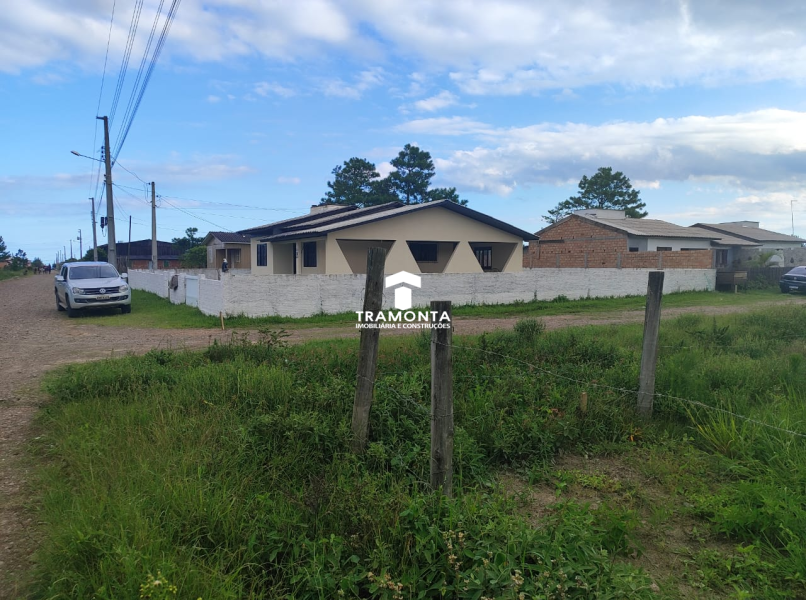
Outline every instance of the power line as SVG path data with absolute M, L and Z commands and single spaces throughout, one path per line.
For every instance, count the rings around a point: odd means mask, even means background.
M 119 139 L 126 123 L 127 123 L 144 69 L 147 57 L 152 44 L 158 21 L 162 11 L 164 0 L 160 0 L 154 19 L 150 33 L 146 44 L 140 64 L 137 75 L 132 87 L 132 92 L 129 99 L 118 134 Z
M 143 4 L 143 0 L 136 0 L 131 20 L 129 32 L 118 78 L 109 120 L 110 126 L 114 120 L 120 96 L 122 90 L 135 37 Z
M 171 196 L 161 195 L 161 197 L 166 198 L 196 202 L 223 205 L 258 210 L 262 210 L 282 212 L 288 212 L 299 213 L 300 211 L 292 209 L 271 208 L 267 207 L 260 207 L 216 201 L 202 200 L 192 198 Z
M 113 157 L 116 160 L 124 144 L 131 126 L 135 117 L 159 57 L 181 1 L 182 0 L 173 0 L 165 20 L 162 31 L 158 40 L 150 61 L 146 74 L 124 129 L 122 135 L 118 139 Z
M 133 176 L 137 179 L 142 183 L 146 185 L 150 185 L 149 182 L 146 182 L 135 173 L 116 161 L 114 163 L 115 166 L 119 166 L 125 171 Z
M 136 196 L 130 192 L 125 189 L 129 186 L 122 186 L 116 183 L 113 183 L 113 186 L 119 189 L 131 197 L 139 201 L 143 201 L 143 198 Z M 146 201 L 147 204 L 151 202 Z M 135 188 L 130 188 L 133 189 Z
M 116 4 L 116 0 L 113 0 L 113 4 L 109 27 L 107 44 L 101 83 L 96 111 L 96 117 L 100 111 L 100 109 L 105 81 L 105 75 L 107 67 L 110 43 L 111 39 L 111 33 L 113 26 L 114 16 Z M 97 173 L 95 177 L 95 192 L 92 197 L 97 197 L 98 185 L 100 177 L 101 163 L 99 162 L 97 166 Z M 93 144 L 93 156 L 97 150 L 96 144 L 97 140 L 98 121 L 96 118 L 95 122 Z M 93 190 L 92 177 L 92 171 L 91 170 L 90 189 L 91 194 Z
M 191 217 L 205 222 L 228 232 L 232 232 L 232 230 L 224 227 L 211 221 L 195 215 L 173 204 L 163 197 L 161 197 L 168 205 L 177 210 Z

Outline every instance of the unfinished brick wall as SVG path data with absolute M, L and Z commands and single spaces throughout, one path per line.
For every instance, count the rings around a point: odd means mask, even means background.
M 523 268 L 679 268 L 708 269 L 712 268 L 712 250 L 629 252 L 627 235 L 596 224 L 579 217 L 573 216 L 562 223 L 542 234 L 540 241 L 531 241 L 523 257 Z

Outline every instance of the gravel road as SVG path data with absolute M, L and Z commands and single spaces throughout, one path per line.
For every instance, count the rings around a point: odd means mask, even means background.
M 32 417 L 47 399 L 39 390 L 39 382 L 43 373 L 62 364 L 94 360 L 132 353 L 143 353 L 154 348 L 195 348 L 207 346 L 213 339 L 228 340 L 232 332 L 190 329 L 180 330 L 122 328 L 92 324 L 92 319 L 69 320 L 64 313 L 56 311 L 52 275 L 33 275 L 24 278 L 0 282 L 0 429 L 0 600 L 18 598 L 23 584 L 22 578 L 30 566 L 31 553 L 37 544 L 35 523 L 27 505 L 31 496 L 26 489 L 32 465 L 25 451 L 25 442 L 36 436 Z M 625 311 L 597 316 L 565 316 L 543 317 L 547 329 L 584 325 L 641 322 L 644 311 Z M 474 334 L 514 326 L 518 318 L 498 319 L 456 319 L 455 326 L 456 334 Z M 314 338 L 357 337 L 359 332 L 353 328 L 315 328 L 292 330 L 289 341 L 296 342 Z M 664 310 L 663 317 L 670 318 L 685 313 L 720 314 L 750 310 L 760 305 L 749 307 L 701 307 Z M 791 302 L 806 304 L 806 298 L 792 296 Z

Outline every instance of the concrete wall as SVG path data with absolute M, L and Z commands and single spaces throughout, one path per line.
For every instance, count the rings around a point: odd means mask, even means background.
M 785 266 L 794 268 L 795 266 L 806 265 L 806 248 L 800 247 L 796 248 L 786 248 L 775 250 L 775 254 L 783 258 L 783 264 L 779 266 Z M 736 253 L 737 260 L 734 264 L 735 268 L 740 268 L 756 258 L 763 252 L 767 253 L 774 251 L 771 249 L 749 248 L 743 248 Z
M 517 301 L 550 300 L 562 295 L 571 298 L 645 295 L 648 273 L 653 269 L 609 269 L 541 268 L 512 273 L 444 274 L 422 274 L 422 288 L 412 290 L 414 307 L 426 307 L 431 300 L 450 300 L 456 304 L 499 304 Z M 363 302 L 365 275 L 317 275 L 301 276 L 287 275 L 253 276 L 255 275 L 221 274 L 221 280 L 199 278 L 199 308 L 204 314 L 217 315 L 222 311 L 227 315 L 304 317 L 320 313 L 334 313 L 360 310 Z M 715 269 L 676 269 L 665 271 L 664 293 L 694 290 L 713 290 L 715 285 Z M 130 273 L 130 283 L 134 289 L 142 289 L 167 298 L 170 273 L 141 272 Z M 184 302 L 185 274 L 179 274 L 179 287 L 169 295 L 172 302 Z M 387 289 L 384 295 L 384 308 L 392 308 L 395 290 Z
M 171 271 L 157 271 L 153 273 L 147 271 L 137 270 L 131 270 L 129 273 L 129 283 L 132 288 L 153 293 L 163 298 L 168 298 L 169 287 L 168 284 L 173 272 Z
M 221 281 L 214 280 L 203 278 L 199 278 L 199 301 L 198 308 L 204 314 L 217 316 L 220 312 L 224 312 L 223 291 L 223 285 Z M 227 279 L 238 276 L 224 275 Z
M 426 307 L 431 300 L 450 300 L 457 304 L 499 304 L 517 301 L 550 300 L 562 295 L 570 298 L 645 295 L 649 269 L 527 269 L 517 273 L 446 274 L 422 274 L 422 287 L 413 289 L 413 306 Z M 304 317 L 320 313 L 331 313 L 360 310 L 362 305 L 365 275 L 257 276 L 237 276 L 223 275 L 222 280 L 223 310 L 227 315 Z M 715 269 L 677 269 L 665 272 L 664 293 L 694 290 L 714 290 Z M 203 306 L 204 289 L 200 288 L 200 309 L 208 314 L 218 314 L 215 301 L 211 301 L 209 310 Z M 384 295 L 384 308 L 393 308 L 394 289 L 387 289 Z

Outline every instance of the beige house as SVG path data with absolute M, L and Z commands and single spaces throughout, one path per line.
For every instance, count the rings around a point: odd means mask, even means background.
M 209 232 L 205 237 L 202 243 L 207 247 L 207 268 L 220 269 L 225 257 L 230 269 L 249 269 L 251 265 L 251 242 L 249 237 L 239 233 L 225 232 Z
M 253 274 L 359 274 L 366 273 L 367 250 L 372 246 L 387 248 L 386 273 L 405 271 L 412 273 L 472 273 L 521 271 L 523 242 L 536 238 L 531 234 L 476 211 L 449 201 L 438 201 L 415 205 L 404 205 L 398 202 L 363 208 L 335 205 L 314 206 L 307 215 L 238 232 L 251 238 L 251 270 Z

